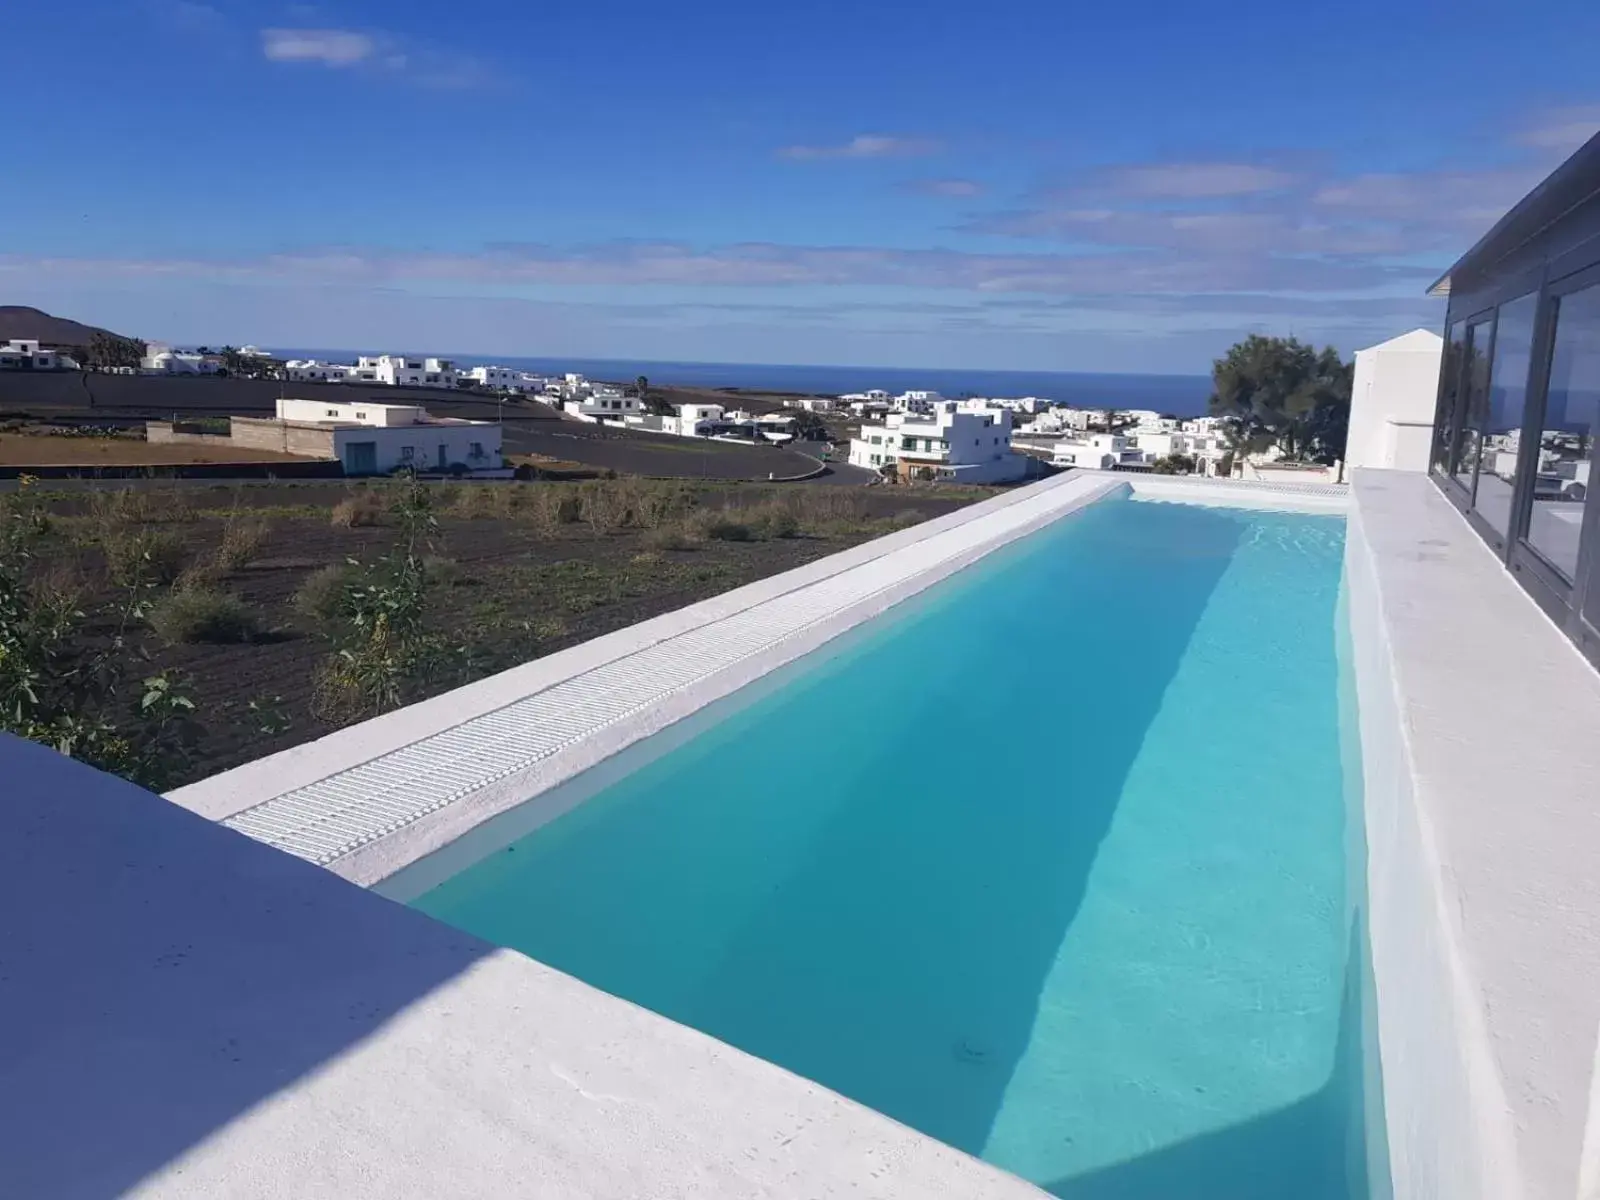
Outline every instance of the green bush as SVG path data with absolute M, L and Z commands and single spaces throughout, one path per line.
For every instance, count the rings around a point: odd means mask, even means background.
M 381 496 L 372 491 L 360 491 L 348 496 L 334 507 L 330 515 L 330 521 L 335 527 L 348 528 L 380 525 L 388 507 Z
M 258 519 L 240 519 L 230 516 L 224 527 L 219 545 L 214 556 L 214 562 L 220 571 L 235 571 L 245 566 L 255 558 L 267 541 L 270 534 L 270 527 L 266 521 Z
M 334 622 L 346 611 L 347 593 L 355 578 L 352 567 L 344 565 L 329 565 L 316 570 L 304 580 L 293 599 L 293 607 L 300 615 L 316 622 L 325 624 Z
M 122 588 L 148 584 L 169 585 L 181 574 L 188 557 L 188 551 L 183 539 L 171 531 L 151 529 L 134 530 L 120 527 L 110 527 L 103 535 L 101 545 L 111 580 Z
M 199 590 L 174 591 L 156 603 L 149 613 L 148 621 L 157 634 L 170 643 L 237 643 L 253 641 L 260 633 L 260 623 L 255 613 L 237 597 L 227 593 Z
M 800 523 L 796 515 L 787 508 L 774 504 L 757 510 L 750 515 L 752 529 L 755 535 L 763 539 L 792 538 L 800 534 Z
M 736 542 L 747 542 L 755 540 L 755 532 L 749 524 L 731 519 L 725 516 L 708 516 L 700 525 L 705 537 L 712 540 Z
M 428 554 L 422 556 L 420 561 L 423 577 L 428 584 L 449 587 L 466 581 L 460 566 L 456 560 L 438 555 Z

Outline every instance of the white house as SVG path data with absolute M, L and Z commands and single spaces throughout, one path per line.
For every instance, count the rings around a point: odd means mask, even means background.
M 642 412 L 642 404 L 638 397 L 626 394 L 618 389 L 601 386 L 587 393 L 581 393 L 563 403 L 563 409 L 567 414 L 591 423 L 612 422 L 621 422 Z
M 518 369 L 491 365 L 481 365 L 458 373 L 459 381 L 490 389 L 525 394 L 538 394 L 544 392 L 548 381 L 544 378 Z
M 334 382 L 344 382 L 350 376 L 352 368 L 347 365 L 334 363 L 313 359 L 291 359 L 286 362 L 284 368 L 284 378 L 289 381 Z
M 457 370 L 451 360 L 434 357 L 419 358 L 401 355 L 360 356 L 349 378 L 358 381 L 370 381 L 389 386 L 455 388 L 457 384 Z
M 863 392 L 841 394 L 839 399 L 843 404 L 853 407 L 857 404 L 878 404 L 889 405 L 892 401 L 891 395 L 886 389 L 869 389 Z
M 1103 433 L 1089 434 L 1086 438 L 1061 441 L 1053 447 L 1053 461 L 1057 466 L 1102 470 L 1141 466 L 1145 464 L 1145 454 L 1127 435 Z
M 1011 414 L 1004 409 L 963 410 L 957 401 L 940 400 L 925 418 L 903 413 L 890 414 L 883 426 L 863 425 L 859 436 L 851 441 L 849 461 L 854 465 L 876 470 L 894 462 L 903 476 L 925 471 L 935 478 L 968 483 L 999 483 L 1020 479 L 1029 468 L 1025 458 L 1011 450 Z
M 177 350 L 165 343 L 149 343 L 141 363 L 141 372 L 149 374 L 184 375 L 209 375 L 217 373 L 221 365 L 215 357 Z
M 1422 472 L 1428 471 L 1443 340 L 1438 334 L 1421 328 L 1356 352 L 1346 454 L 1347 467 L 1371 467 Z
M 78 364 L 71 358 L 55 350 L 42 347 L 37 339 L 12 339 L 0 345 L 0 370 L 29 370 L 52 371 L 77 368 Z
M 893 407 L 898 411 L 916 414 L 929 414 L 933 412 L 935 405 L 944 399 L 938 391 L 920 390 L 909 390 L 894 398 Z
M 783 401 L 784 407 L 813 412 L 833 412 L 845 398 L 841 397 L 839 402 L 828 396 L 805 396 L 788 398 Z
M 386 474 L 405 467 L 421 471 L 458 474 L 502 469 L 502 428 L 494 422 L 435 417 L 419 406 L 280 398 L 276 403 L 276 422 L 233 420 L 233 437 L 237 442 L 255 436 L 252 426 L 284 426 L 284 438 L 307 428 L 329 434 L 328 454 L 343 463 L 347 475 Z

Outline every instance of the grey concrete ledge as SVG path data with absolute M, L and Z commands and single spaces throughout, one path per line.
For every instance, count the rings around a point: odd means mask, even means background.
M 1356 472 L 1346 563 L 1365 790 L 1371 947 L 1394 1195 L 1401 1200 L 1566 1200 L 1600 1194 L 1600 1143 L 1593 1100 L 1600 997 L 1600 679 L 1424 475 L 1362 469 Z

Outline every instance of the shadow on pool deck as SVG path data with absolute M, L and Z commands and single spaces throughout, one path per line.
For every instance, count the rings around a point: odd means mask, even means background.
M 1130 523 L 1110 504 L 1089 510 L 1061 529 L 1062 551 L 1011 563 L 1008 587 L 988 594 L 981 624 L 958 604 L 944 605 L 876 648 L 812 701 L 837 730 L 876 730 L 884 710 L 895 710 L 893 743 L 811 840 L 805 859 L 785 869 L 690 998 L 652 994 L 653 981 L 635 977 L 619 993 L 817 1081 L 973 1154 L 980 1154 L 1032 1031 L 1043 985 L 1083 898 L 1087 880 L 1148 727 L 1244 527 L 1237 515 L 1190 507 L 1151 506 Z M 1058 705 L 1044 712 L 1015 633 L 1044 623 L 1082 638 L 1071 686 L 1048 691 Z M 1019 687 L 995 687 L 995 662 L 1009 663 Z M 1067 731 L 1061 739 L 1017 736 L 1051 726 Z M 681 797 L 696 791 L 695 779 L 676 779 L 672 791 Z M 1137 629 L 1136 651 L 1115 632 Z M 1054 752 L 1070 741 L 1070 769 Z M 775 779 L 771 803 L 790 801 Z M 780 723 L 792 728 L 803 714 L 791 710 Z M 884 680 L 880 689 L 860 685 L 862 676 Z M 1131 671 L 1138 686 L 1114 686 Z M 1022 755 L 1026 769 L 1004 769 Z M 616 991 L 617 978 L 594 981 Z
M 494 948 L 344 882 L 329 872 L 233 833 L 145 791 L 30 743 L 0 733 L 0 1007 L 0 1095 L 8 1100 L 0 1129 L 0 1196 L 101 1197 L 122 1193 L 243 1113 L 367 1037 L 403 1009 L 461 973 Z

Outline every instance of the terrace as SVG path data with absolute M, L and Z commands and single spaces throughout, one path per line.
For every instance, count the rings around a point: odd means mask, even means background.
M 26 1195 L 397 1194 L 1031 1196 L 1285 1196 L 1551 1200 L 1587 1194 L 1599 1002 L 1600 679 L 1591 663 L 1600 595 L 1600 505 L 1547 482 L 1589 445 L 1586 290 L 1600 265 L 1600 138 L 1504 219 L 1450 274 L 1450 338 L 1432 473 L 1358 469 L 1349 488 L 1074 473 L 1021 488 L 158 797 L 20 741 L 0 742 L 10 792 L 0 846 L 8 1022 L 0 1089 L 31 1101 L 0 1128 L 0 1193 Z M 823 688 L 855 667 L 905 687 L 884 703 L 1021 694 L 1021 713 L 1056 704 L 1091 752 L 1071 791 L 1045 792 L 1028 763 L 945 754 L 900 818 L 896 775 L 773 755 L 754 724 L 809 694 L 838 707 L 874 687 Z M 1139 687 L 1121 689 L 1090 669 L 1043 693 L 966 670 L 912 678 L 888 668 L 909 630 L 997 629 L 1044 598 L 1069 606 L 1090 632 L 1120 618 L 1145 637 Z M 847 957 L 797 1018 L 819 1021 L 842 995 L 835 1051 L 748 1018 L 781 999 L 791 962 L 761 955 L 876 922 L 883 909 L 939 923 L 932 953 L 918 953 L 915 922 L 877 950 L 902 976 Z M 720 817 L 749 827 L 735 855 L 683 828 L 712 790 L 697 761 L 736 781 Z M 873 1072 L 950 997 L 959 1001 L 914 1075 Z M 1278 713 L 1284 745 L 1239 747 L 1222 732 Z M 543 902 L 506 906 L 520 856 L 536 858 Z M 1570 543 L 1542 538 L 1539 504 L 1580 510 Z M 680 966 L 722 949 L 705 988 L 675 991 Z M 805 807 L 819 797 L 879 813 L 880 828 Z M 700 944 L 701 921 L 749 917 L 745 936 Z M 923 1006 L 899 1008 L 871 990 L 910 981 Z M 631 957 L 608 963 L 591 933 L 630 939 Z M 561 971 L 512 947 L 526 938 L 559 951 Z M 1190 751 L 1209 729 L 1220 756 L 1200 773 Z M 997 907 L 937 906 L 969 884 Z M 1517 461 L 1503 476 L 1484 451 L 1497 437 Z M 1242 1061 L 1219 1030 L 1274 1052 Z M 1092 945 L 1169 950 L 1097 960 Z M 1316 950 L 1285 978 L 1282 947 Z M 1255 929 L 1294 919 L 1282 944 Z M 739 766 L 752 744 L 768 775 Z M 1191 892 L 1141 891 L 1178 877 Z M 1026 945 L 989 936 L 1023 926 Z

